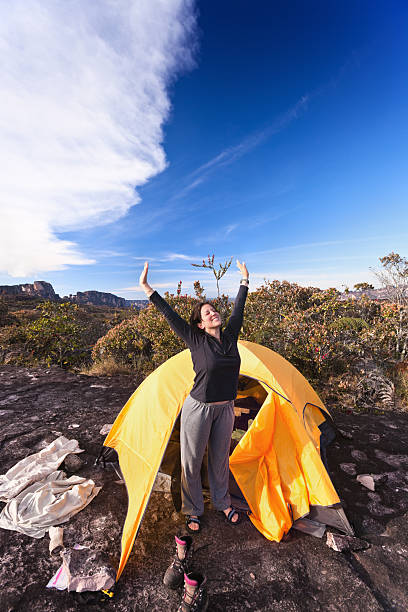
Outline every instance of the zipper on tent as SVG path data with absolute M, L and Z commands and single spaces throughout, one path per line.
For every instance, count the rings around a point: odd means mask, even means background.
M 273 388 L 265 382 L 259 379 L 243 374 L 245 377 L 263 384 L 269 388 L 272 392 L 277 394 L 280 397 L 289 403 L 293 408 L 296 413 L 296 409 L 291 400 L 280 393 Z

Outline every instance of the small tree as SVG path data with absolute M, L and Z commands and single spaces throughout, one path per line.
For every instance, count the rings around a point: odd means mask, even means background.
M 378 259 L 382 265 L 382 269 L 371 269 L 386 290 L 389 300 L 396 305 L 396 311 L 393 312 L 394 318 L 395 354 L 397 360 L 402 361 L 405 359 L 408 348 L 408 259 L 399 255 L 400 254 L 392 252 L 387 255 Z
M 372 269 L 372 271 L 383 286 L 387 291 L 387 295 L 391 301 L 399 305 L 408 306 L 408 259 L 399 255 L 400 254 L 393 252 L 379 259 L 382 265 L 382 269 Z
M 216 280 L 217 294 L 218 300 L 220 300 L 220 294 L 219 281 L 225 274 L 229 268 L 232 262 L 232 256 L 228 262 L 228 260 L 223 263 L 219 263 L 219 268 L 218 270 L 214 264 L 214 253 L 212 256 L 208 255 L 207 258 L 207 263 L 203 258 L 202 264 L 190 264 L 195 267 L 204 268 L 212 270 Z

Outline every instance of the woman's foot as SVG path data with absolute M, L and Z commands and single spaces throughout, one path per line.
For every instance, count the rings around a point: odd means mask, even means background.
M 191 532 L 197 532 L 197 534 L 200 530 L 200 520 L 198 516 L 192 515 L 187 515 L 186 520 L 186 525 L 187 529 Z
M 224 514 L 229 523 L 235 524 L 239 522 L 240 518 L 239 514 L 237 510 L 231 506 L 230 507 L 224 510 L 223 511 Z

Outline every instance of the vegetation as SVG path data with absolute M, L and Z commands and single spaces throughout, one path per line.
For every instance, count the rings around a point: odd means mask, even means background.
M 133 316 L 132 318 L 126 319 L 114 326 L 103 337 L 99 338 L 92 350 L 92 357 L 95 362 L 106 360 L 108 358 L 115 360 L 120 363 L 134 366 L 139 362 L 141 357 L 150 357 L 150 342 L 143 336 L 138 328 L 138 316 Z
M 90 376 L 104 376 L 113 377 L 123 375 L 135 375 L 135 368 L 133 364 L 132 365 L 124 363 L 119 360 L 112 357 L 105 357 L 97 360 L 80 370 L 80 373 Z
M 25 313 L 21 314 L 15 325 L 4 326 L 0 331 L 0 349 L 8 357 L 8 363 L 57 365 L 68 368 L 80 365 L 90 360 L 92 347 L 96 340 L 108 330 L 106 324 L 95 319 L 76 304 L 45 301 L 37 306 L 34 316 L 29 316 Z
M 279 353 L 294 364 L 326 398 L 334 390 L 355 395 L 363 389 L 366 397 L 381 378 L 381 388 L 390 390 L 387 402 L 394 387 L 401 398 L 408 403 L 408 260 L 392 253 L 380 259 L 382 268 L 375 273 L 387 291 L 387 299 L 373 300 L 364 292 L 373 288 L 367 283 L 357 283 L 354 288 L 362 295 L 357 299 L 348 293 L 341 294 L 335 289 L 322 290 L 283 281 L 266 281 L 248 296 L 241 338 L 259 343 Z M 186 347 L 170 328 L 164 318 L 151 303 L 139 312 L 132 310 L 107 310 L 100 307 L 83 308 L 71 303 L 43 302 L 33 308 L 12 308 L 0 301 L 0 359 L 8 363 L 43 364 L 82 369 L 90 374 L 116 375 L 131 372 L 141 379 L 166 360 Z M 174 294 L 165 293 L 165 299 L 187 322 L 196 300 L 206 300 L 205 290 L 199 281 L 194 282 L 195 297 L 183 294 L 181 280 Z M 212 301 L 221 314 L 225 324 L 233 305 L 226 295 L 220 293 L 219 282 L 230 266 L 230 259 L 216 268 L 213 255 L 199 267 L 207 268 L 216 277 L 218 297 Z M 364 379 L 370 374 L 371 378 L 365 386 Z

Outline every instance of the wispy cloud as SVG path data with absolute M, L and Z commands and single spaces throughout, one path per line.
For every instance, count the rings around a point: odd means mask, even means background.
M 233 239 L 232 233 L 239 228 L 239 223 L 235 223 L 226 225 L 215 231 L 211 231 L 211 239 L 212 245 L 220 241 L 225 241 Z M 206 232 L 202 237 L 198 237 L 194 239 L 194 244 L 198 247 L 204 245 L 208 245 L 208 235 Z M 197 258 L 201 261 L 202 260 L 202 256 Z
M 238 226 L 238 224 L 229 224 L 225 229 L 225 235 L 227 236 L 233 232 Z
M 125 257 L 129 257 L 129 253 L 121 252 L 114 250 L 108 249 L 104 249 L 106 250 L 93 250 L 91 254 L 96 258 L 108 258 Z
M 74 242 L 59 238 L 59 233 L 109 223 L 123 216 L 139 199 L 136 189 L 166 167 L 162 127 L 171 107 L 166 88 L 179 72 L 192 66 L 195 21 L 193 0 L 169 0 L 159 3 L 143 0 L 137 2 L 101 0 L 97 3 L 60 0 L 4 0 L 0 6 L 0 47 L 3 67 L 0 74 L 0 165 L 1 169 L 0 200 L 2 235 L 0 246 L 0 270 L 14 276 L 26 276 L 43 271 L 60 270 L 67 266 L 93 263 L 93 258 L 85 257 Z
M 196 257 L 189 255 L 178 253 L 170 253 L 154 257 L 144 256 L 146 257 L 138 256 L 134 256 L 133 259 L 137 261 L 162 262 L 168 262 L 180 260 L 183 261 L 195 261 Z
M 303 207 L 299 205 L 289 208 L 281 208 L 278 210 L 276 210 L 269 214 L 265 214 L 255 217 L 248 221 L 246 227 L 252 230 L 258 228 L 256 227 L 264 226 L 269 223 L 271 223 L 280 219 L 297 211 Z
M 330 88 L 335 88 L 349 68 L 358 64 L 360 52 L 354 51 L 348 60 L 340 67 L 335 75 L 325 83 L 313 90 L 303 95 L 291 106 L 284 112 L 274 119 L 270 125 L 251 134 L 236 145 L 228 147 L 206 162 L 197 168 L 186 177 L 187 185 L 171 198 L 178 199 L 182 198 L 209 178 L 212 173 L 218 169 L 229 165 L 235 162 L 270 138 L 274 135 L 279 133 L 294 121 L 300 118 L 305 112 L 308 106 L 313 99 L 320 96 Z
M 361 237 L 349 239 L 331 240 L 286 245 L 260 251 L 247 252 L 245 257 L 257 257 L 280 252 L 294 251 L 309 248 L 315 248 L 337 246 L 352 244 L 357 244 L 371 242 L 377 242 L 381 245 L 381 241 L 390 240 L 394 240 L 398 238 L 406 238 L 408 234 L 392 235 L 381 235 Z
M 163 260 L 166 261 L 185 260 L 190 260 L 191 258 L 190 256 L 182 254 L 176 253 L 171 253 Z
M 253 133 L 236 145 L 228 147 L 219 153 L 214 157 L 196 169 L 187 176 L 188 184 L 171 198 L 172 200 L 182 198 L 209 178 L 211 174 L 220 168 L 230 165 L 254 149 L 275 134 L 281 131 L 304 112 L 313 94 L 306 94 L 299 99 L 296 103 L 285 112 L 276 118 L 270 125 L 263 129 Z

